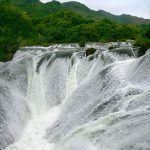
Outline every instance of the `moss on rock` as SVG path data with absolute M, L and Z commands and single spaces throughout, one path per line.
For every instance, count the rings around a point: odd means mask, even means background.
M 86 50 L 86 56 L 93 55 L 96 51 L 96 49 L 94 48 L 90 48 Z

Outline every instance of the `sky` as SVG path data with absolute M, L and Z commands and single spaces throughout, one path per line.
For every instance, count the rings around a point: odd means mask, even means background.
M 89 7 L 90 8 L 94 10 L 101 10 L 101 9 L 114 14 L 118 15 L 125 14 L 129 14 L 131 15 L 145 18 L 150 19 L 150 0 L 74 0 L 72 1 L 77 1 L 82 3 Z M 67 2 L 72 0 L 57 0 L 61 2 Z M 45 3 L 50 1 L 52 0 L 39 0 Z

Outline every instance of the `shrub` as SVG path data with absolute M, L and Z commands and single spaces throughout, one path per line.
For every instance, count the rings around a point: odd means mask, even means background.
M 141 37 L 139 38 L 135 41 L 134 47 L 135 46 L 140 47 L 139 51 L 138 52 L 138 57 L 139 57 L 145 54 L 145 53 L 150 47 L 150 41 L 147 39 L 145 39 Z
M 85 42 L 83 41 L 82 40 L 79 44 L 80 47 L 85 47 Z

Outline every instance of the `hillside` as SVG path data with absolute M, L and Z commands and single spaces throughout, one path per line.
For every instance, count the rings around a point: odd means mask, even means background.
M 22 10 L 27 12 L 30 16 L 33 16 L 37 18 L 42 18 L 48 15 L 49 13 L 57 11 L 61 9 L 67 9 L 79 14 L 83 16 L 84 17 L 91 19 L 99 19 L 97 20 L 104 18 L 110 19 L 121 23 L 128 23 L 145 24 L 150 24 L 150 19 L 145 19 L 134 16 L 123 14 L 118 16 L 110 13 L 103 10 L 99 10 L 99 11 L 92 10 L 85 5 L 81 3 L 74 1 L 73 1 L 62 3 L 59 2 L 54 0 L 50 2 L 46 3 L 43 3 L 38 0 L 7 0 L 21 8 Z M 5 0 L 0 0 L 0 2 L 3 1 Z
M 83 4 L 79 3 L 80 2 L 70 1 L 72 2 L 68 2 L 62 3 L 63 6 L 68 9 L 73 11 L 77 12 L 85 17 L 98 19 L 102 18 L 106 18 L 120 22 L 125 23 L 131 23 L 144 24 L 148 24 L 150 23 L 150 19 L 146 19 L 133 16 L 124 14 L 117 16 L 118 15 L 114 15 L 103 10 L 96 11 L 92 10 Z

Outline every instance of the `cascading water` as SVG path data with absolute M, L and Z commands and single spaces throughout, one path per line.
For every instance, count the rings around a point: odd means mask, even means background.
M 143 56 L 139 58 L 135 58 L 135 54 L 131 48 L 124 50 L 124 48 L 110 51 L 101 48 L 92 55 L 85 57 L 85 50 L 79 47 L 73 48 L 71 46 L 65 47 L 60 45 L 46 48 L 42 47 L 28 47 L 18 50 L 11 62 L 4 63 L 0 63 L 0 150 L 88 150 L 150 150 L 150 75 L 150 55 L 149 51 Z

